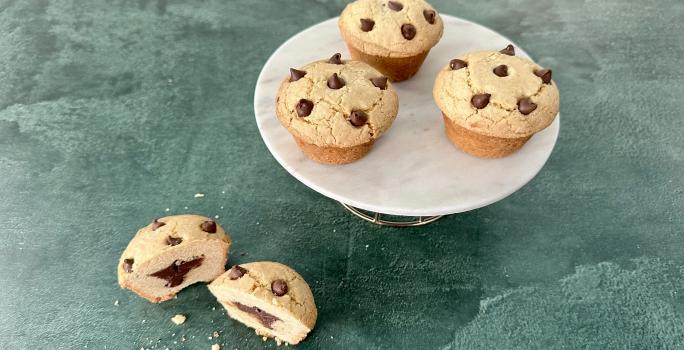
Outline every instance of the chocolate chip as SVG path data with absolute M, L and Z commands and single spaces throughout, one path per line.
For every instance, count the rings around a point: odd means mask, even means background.
M 496 67 L 495 67 L 493 71 L 494 74 L 500 77 L 504 77 L 508 76 L 507 67 L 506 65 L 500 65 Z
M 155 219 L 152 224 L 151 229 L 152 227 L 152 231 L 154 231 L 159 228 L 165 225 L 166 225 L 166 223 L 158 221 L 159 220 Z
M 518 109 L 522 115 L 527 115 L 534 111 L 537 107 L 538 106 L 534 103 L 528 98 L 525 98 L 518 101 Z
M 204 257 L 200 257 L 189 261 L 183 261 L 177 260 L 173 262 L 170 266 L 164 269 L 158 271 L 149 275 L 151 276 L 166 280 L 168 282 L 164 285 L 167 287 L 174 287 L 179 285 L 183 283 L 185 275 L 193 269 L 199 267 L 202 263 Z
M 272 329 L 273 323 L 280 320 L 278 317 L 260 309 L 259 307 L 253 306 L 252 307 L 242 304 L 238 302 L 233 302 L 232 304 L 241 311 L 252 315 L 259 320 L 260 323 L 267 328 Z
M 282 296 L 288 293 L 288 287 L 287 283 L 283 280 L 276 280 L 272 282 L 271 287 L 273 294 L 277 296 Z
M 542 69 L 540 70 L 536 70 L 535 69 L 534 74 L 542 79 L 543 83 L 548 84 L 550 84 L 552 77 L 552 71 L 549 69 Z
M 174 237 L 168 236 L 166 240 L 166 243 L 171 246 L 175 246 L 181 243 L 182 242 L 182 238 L 178 237 Z
M 305 76 L 307 72 L 305 71 L 299 70 L 292 68 L 290 68 L 290 82 L 293 82 L 298 80 Z
M 423 13 L 424 17 L 429 24 L 434 24 L 435 22 L 436 12 L 433 10 L 424 10 Z
M 371 81 L 374 86 L 380 88 L 381 90 L 385 90 L 387 88 L 387 84 L 388 78 L 386 77 L 379 77 L 375 78 L 372 78 L 370 79 Z
M 362 111 L 356 110 L 351 112 L 350 117 L 350 123 L 355 126 L 358 127 L 362 126 L 367 122 L 368 118 L 366 113 Z
M 454 59 L 452 60 L 451 60 L 449 65 L 452 70 L 456 70 L 467 67 L 468 63 L 464 61 L 459 59 Z
M 360 19 L 361 26 L 361 30 L 365 32 L 367 32 L 371 31 L 374 27 L 375 22 L 371 19 L 367 19 L 363 18 L 365 19 Z
M 338 73 L 334 73 L 328 80 L 327 82 L 327 86 L 331 89 L 339 89 L 345 86 L 345 82 L 336 74 Z
M 312 111 L 313 107 L 313 102 L 305 99 L 300 99 L 297 105 L 296 106 L 296 111 L 299 117 L 306 117 L 310 115 Z
M 341 60 L 341 54 L 339 53 L 335 53 L 328 61 L 328 63 L 335 64 L 343 64 Z
M 400 11 L 403 9 L 403 5 L 401 3 L 394 1 L 389 1 L 388 4 L 388 6 L 391 10 L 396 11 Z
M 124 271 L 127 273 L 131 273 L 133 270 L 132 268 L 134 263 L 134 259 L 130 258 L 132 259 L 124 259 L 123 266 L 122 266 Z
M 507 47 L 499 51 L 500 53 L 511 56 L 515 56 L 515 50 L 513 46 L 514 45 L 509 44 Z
M 471 103 L 475 108 L 480 109 L 484 108 L 488 105 L 491 95 L 486 93 L 484 94 L 478 94 L 474 95 L 471 99 Z
M 416 27 L 411 24 L 403 24 L 401 27 L 401 31 L 404 38 L 408 40 L 412 40 L 415 37 L 416 33 Z
M 229 271 L 229 278 L 232 280 L 236 280 L 240 278 L 245 275 L 248 271 L 244 268 L 238 265 L 234 265 Z
M 204 231 L 208 233 L 215 233 L 217 229 L 217 226 L 215 222 L 213 221 L 204 221 L 200 226 L 200 228 Z

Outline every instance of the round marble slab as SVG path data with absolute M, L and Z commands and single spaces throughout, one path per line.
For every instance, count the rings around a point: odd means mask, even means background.
M 289 133 L 280 123 L 275 114 L 275 96 L 280 84 L 289 74 L 289 67 L 297 68 L 315 60 L 327 58 L 339 51 L 345 60 L 350 57 L 338 30 L 336 17 L 308 28 L 289 39 L 274 52 L 263 68 L 257 82 L 254 103 L 257 124 L 265 144 L 278 162 L 299 181 L 325 196 L 358 208 L 380 213 L 404 216 L 423 216 L 452 214 L 479 208 L 503 199 L 522 187 L 537 174 L 550 156 L 559 132 L 559 117 L 545 130 L 537 134 L 519 151 L 508 157 L 490 160 L 473 157 L 455 148 L 446 137 L 441 114 L 432 97 L 432 88 L 437 72 L 453 58 L 469 51 L 500 50 L 512 41 L 483 26 L 458 18 L 442 14 L 445 26 L 444 35 L 439 44 L 433 48 L 418 74 L 410 80 L 394 84 L 400 100 L 399 114 L 392 127 L 375 144 L 369 154 L 360 160 L 347 165 L 323 165 L 310 160 L 300 151 Z M 516 55 L 528 57 L 516 44 Z

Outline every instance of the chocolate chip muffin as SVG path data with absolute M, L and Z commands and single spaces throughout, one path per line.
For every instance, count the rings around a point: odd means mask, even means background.
M 550 69 L 546 69 L 525 58 L 516 57 L 514 47 L 510 45 L 503 50 L 469 53 L 462 57 L 453 59 L 438 74 L 433 89 L 433 96 L 442 112 L 447 134 L 452 143 L 467 153 L 484 158 L 494 158 L 506 156 L 521 148 L 534 134 L 544 129 L 552 123 L 559 110 L 559 93 Z
M 280 121 L 293 136 L 300 149 L 311 159 L 326 164 L 345 164 L 359 159 L 369 152 L 374 142 L 388 130 L 398 113 L 398 97 L 388 79 L 370 66 L 360 61 L 342 60 L 339 53 L 326 60 L 317 61 L 297 69 L 292 68 L 289 76 L 281 84 L 276 101 L 276 114 Z
M 128 245 L 121 257 L 118 266 L 118 280 L 121 287 L 129 289 L 149 301 L 156 303 L 171 299 L 182 289 L 197 282 L 209 282 L 224 272 L 231 240 L 224 230 L 214 221 L 206 217 L 195 215 L 177 215 L 157 219 L 148 225 L 140 229 Z
M 208 286 L 211 292 L 226 309 L 230 317 L 254 329 L 258 335 L 272 338 L 292 344 L 296 344 L 303 340 L 314 327 L 317 317 L 317 311 L 312 292 L 304 279 L 297 272 L 285 265 L 274 262 L 254 262 L 232 267 Z
M 347 5 L 340 16 L 338 24 L 342 36 L 346 43 L 353 59 L 364 61 L 369 64 L 394 81 L 401 81 L 411 78 L 419 69 L 431 48 L 435 46 L 443 34 L 443 23 L 441 18 L 432 6 L 423 0 L 399 0 L 395 1 L 379 0 L 357 0 Z

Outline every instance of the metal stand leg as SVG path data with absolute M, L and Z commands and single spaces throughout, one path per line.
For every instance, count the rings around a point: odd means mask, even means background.
M 428 216 L 406 217 L 407 221 L 399 221 L 382 219 L 382 215 L 387 215 L 382 213 L 369 212 L 353 207 L 344 203 L 341 203 L 343 207 L 356 216 L 364 220 L 378 225 L 394 227 L 413 227 L 425 225 L 433 222 L 443 217 L 443 215 L 435 216 Z

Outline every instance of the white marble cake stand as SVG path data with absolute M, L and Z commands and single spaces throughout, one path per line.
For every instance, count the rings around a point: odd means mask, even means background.
M 256 84 L 254 105 L 257 124 L 265 144 L 278 162 L 294 177 L 317 192 L 345 204 L 348 209 L 357 208 L 373 212 L 393 215 L 419 217 L 418 224 L 433 220 L 438 216 L 462 212 L 482 207 L 503 199 L 522 187 L 537 174 L 550 156 L 559 132 L 559 117 L 551 126 L 534 136 L 522 149 L 510 156 L 501 159 L 489 160 L 473 157 L 455 148 L 446 137 L 440 112 L 433 100 L 431 93 L 434 79 L 438 71 L 453 58 L 466 52 L 478 50 L 499 50 L 512 42 L 503 36 L 487 28 L 465 20 L 442 14 L 445 26 L 444 35 L 440 42 L 430 53 L 418 74 L 410 80 L 394 84 L 400 99 L 399 115 L 387 133 L 376 142 L 369 154 L 360 160 L 347 165 L 335 166 L 319 164 L 309 159 L 300 151 L 289 133 L 279 122 L 275 114 L 275 95 L 282 80 L 288 76 L 290 67 L 300 67 L 312 61 L 328 57 L 340 51 L 345 59 L 350 57 L 338 31 L 336 17 L 308 28 L 289 39 L 274 52 L 263 68 Z M 516 46 L 516 55 L 527 56 L 523 50 Z M 370 218 L 379 218 L 371 214 Z

